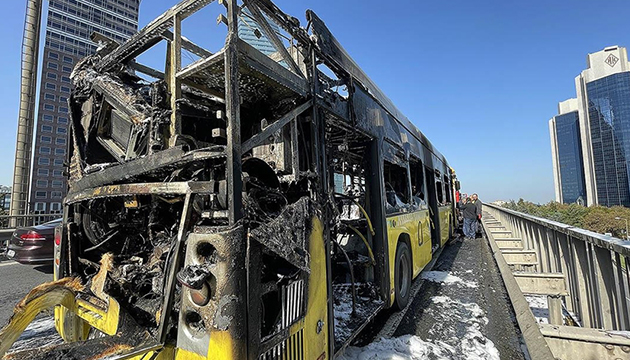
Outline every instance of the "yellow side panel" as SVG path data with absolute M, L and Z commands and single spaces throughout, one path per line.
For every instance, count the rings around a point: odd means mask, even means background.
M 247 344 L 245 343 L 235 342 L 228 331 L 212 331 L 210 335 L 210 340 L 208 350 L 207 359 L 247 359 Z
M 390 306 L 395 302 L 395 288 L 394 284 L 395 272 L 395 258 L 398 239 L 403 234 L 409 236 L 411 247 L 413 263 L 414 277 L 417 276 L 422 269 L 431 259 L 431 241 L 430 236 L 428 210 L 420 210 L 415 212 L 387 217 L 388 254 L 389 258 L 390 296 Z M 420 245 L 420 238 L 425 239 Z
M 188 351 L 177 348 L 175 351 L 175 359 L 180 360 L 205 360 L 208 358 L 204 358 L 204 357 L 193 352 Z M 165 357 L 163 358 L 157 358 L 159 359 L 163 359 L 165 360 L 170 358 Z M 214 356 L 213 359 L 215 358 Z
M 452 217 L 452 211 L 450 206 L 439 207 L 439 214 L 440 228 L 441 232 L 440 241 L 442 247 L 449 239 L 449 229 Z
M 424 267 L 430 262 L 432 257 L 431 246 L 431 236 L 429 214 L 429 210 L 423 210 L 418 213 L 419 216 L 416 237 L 412 239 L 413 273 L 413 278 L 417 277 Z
M 318 359 L 321 354 L 327 352 L 329 337 L 328 331 L 327 294 L 326 262 L 323 233 L 323 227 L 322 223 L 318 218 L 314 218 L 312 230 L 309 243 L 310 263 L 311 270 L 308 288 L 306 313 L 304 321 L 304 359 Z M 317 333 L 318 325 L 318 321 L 322 321 L 321 333 Z M 329 359 L 332 355 L 326 354 L 323 359 Z

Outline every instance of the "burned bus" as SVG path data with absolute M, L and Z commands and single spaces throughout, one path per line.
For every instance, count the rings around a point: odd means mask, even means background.
M 68 194 L 64 201 L 64 220 L 55 237 L 54 281 L 34 290 L 22 303 L 9 325 L 17 335 L 40 309 L 54 306 L 55 324 L 64 344 L 14 353 L 12 358 L 221 359 L 331 359 L 339 354 L 383 308 L 404 308 L 409 301 L 412 281 L 452 236 L 457 224 L 454 218 L 454 189 L 459 185 L 447 161 L 355 63 L 316 14 L 307 10 L 305 25 L 267 0 L 224 1 L 186 0 L 165 12 L 122 45 L 95 34 L 101 45 L 97 53 L 79 62 L 72 73 L 71 134 L 68 155 Z M 220 13 L 218 25 L 225 28 L 225 46 L 211 52 L 182 35 L 182 22 L 206 5 Z M 167 44 L 163 70 L 140 64 L 139 56 L 162 41 Z M 238 36 L 238 26 L 249 26 L 256 38 L 266 41 L 275 51 L 266 53 Z M 4 331 L 3 352 L 12 337 Z M 182 53 L 195 59 L 184 66 Z

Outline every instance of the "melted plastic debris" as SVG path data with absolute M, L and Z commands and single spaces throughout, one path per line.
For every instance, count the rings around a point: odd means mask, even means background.
M 409 335 L 388 339 L 382 338 L 362 348 L 349 347 L 341 358 L 343 360 L 400 360 L 407 359 L 414 360 L 419 359 L 454 360 L 500 360 L 499 352 L 492 341 L 483 335 L 482 331 L 488 320 L 483 310 L 475 303 L 463 303 L 452 299 L 446 296 L 435 296 L 430 300 L 440 306 L 437 318 L 444 321 L 436 321 L 429 333 L 434 334 L 447 334 L 439 340 L 429 339 L 424 340 L 414 335 Z
M 471 288 L 475 288 L 479 285 L 472 281 L 468 281 L 456 276 L 452 275 L 447 272 L 439 271 L 428 271 L 422 273 L 421 277 L 426 280 L 448 284 L 457 284 L 465 286 Z

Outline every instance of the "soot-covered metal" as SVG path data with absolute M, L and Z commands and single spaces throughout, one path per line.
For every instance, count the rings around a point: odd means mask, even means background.
M 102 49 L 81 61 L 72 72 L 73 89 L 70 99 L 71 139 L 68 154 L 68 195 L 64 202 L 64 220 L 57 252 L 56 278 L 73 277 L 83 285 L 75 300 L 90 311 L 74 305 L 58 315 L 59 327 L 68 344 L 11 354 L 14 358 L 95 359 L 162 349 L 168 345 L 206 357 L 213 332 L 224 332 L 232 338 L 234 358 L 268 359 L 303 330 L 290 334 L 293 325 L 305 318 L 311 277 L 326 279 L 325 317 L 316 319 L 318 335 L 326 325 L 330 355 L 338 351 L 350 342 L 370 314 L 356 310 L 357 305 L 373 314 L 390 300 L 386 235 L 383 219 L 383 140 L 399 153 L 426 159 L 426 165 L 445 160 L 366 76 L 312 11 L 307 11 L 307 26 L 281 11 L 270 0 L 221 1 L 227 11 L 219 26 L 227 25 L 226 45 L 216 51 L 205 50 L 182 36 L 180 23 L 212 0 L 185 0 L 163 14 L 122 45 L 97 35 Z M 238 18 L 244 16 L 256 23 L 277 51 L 269 56 L 237 36 Z M 164 72 L 137 63 L 138 56 L 161 41 L 167 41 Z M 320 274 L 313 274 L 311 249 L 321 247 L 323 267 Z M 182 67 L 182 51 L 197 59 Z M 108 317 L 115 307 L 120 315 L 115 320 Z M 319 223 L 319 238 L 312 235 Z

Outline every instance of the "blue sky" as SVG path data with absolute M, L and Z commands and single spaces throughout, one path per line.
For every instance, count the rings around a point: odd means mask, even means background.
M 456 169 L 465 191 L 479 193 L 483 201 L 523 198 L 537 202 L 546 202 L 554 198 L 548 125 L 548 120 L 557 112 L 557 102 L 575 96 L 574 79 L 586 65 L 586 54 L 611 45 L 630 46 L 630 4 L 627 0 L 579 1 L 501 1 L 497 0 L 405 1 L 392 2 L 357 0 L 276 0 L 278 7 L 303 21 L 306 8 L 313 9 L 324 21 L 355 60 L 407 116 L 425 133 Z M 19 92 L 20 51 L 25 1 L 3 2 L 4 17 L 0 24 L 4 51 L 0 53 L 0 110 L 2 126 L 0 144 L 0 184 L 11 185 Z M 221 6 L 213 3 L 210 8 L 184 21 L 183 34 L 202 45 L 218 46 L 223 29 L 214 22 Z M 175 0 L 143 0 L 140 11 L 140 26 L 144 26 L 153 18 L 175 4 Z M 162 62 L 158 49 L 143 58 L 144 63 L 156 66 Z

